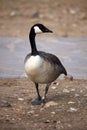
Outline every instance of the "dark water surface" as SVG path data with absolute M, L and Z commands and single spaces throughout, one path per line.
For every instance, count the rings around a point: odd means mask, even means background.
M 73 75 L 76 78 L 87 78 L 87 38 L 85 37 L 76 37 L 58 38 L 54 37 L 52 38 L 44 37 L 40 37 L 36 39 L 37 44 L 37 48 L 40 50 L 55 54 L 59 57 L 69 74 Z M 8 78 L 21 77 L 25 76 L 24 69 L 24 59 L 26 55 L 26 54 L 30 52 L 30 46 L 27 38 L 23 38 L 21 39 L 17 38 L 5 37 L 1 37 L 0 40 L 0 78 Z

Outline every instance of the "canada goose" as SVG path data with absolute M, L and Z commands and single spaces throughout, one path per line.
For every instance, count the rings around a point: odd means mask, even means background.
M 37 96 L 39 96 L 34 100 L 32 102 L 33 105 L 38 105 L 40 104 L 45 100 L 47 92 L 48 92 L 49 86 L 51 83 L 52 82 L 57 79 L 58 76 L 60 76 L 60 74 L 64 74 L 67 75 L 67 73 L 64 67 L 60 61 L 55 55 L 48 53 L 40 51 L 38 51 L 36 46 L 35 39 L 36 34 L 41 33 L 51 33 L 53 32 L 44 26 L 45 25 L 40 24 L 36 24 L 32 26 L 30 32 L 29 37 L 31 48 L 31 53 L 26 56 L 25 60 L 24 64 L 25 62 L 25 71 L 28 76 L 35 84 L 37 92 Z M 47 84 L 45 90 L 44 96 L 42 98 L 40 95 L 38 86 L 39 82 L 41 84 Z

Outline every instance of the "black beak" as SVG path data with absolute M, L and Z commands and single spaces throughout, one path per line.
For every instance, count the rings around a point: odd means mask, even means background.
M 50 33 L 53 33 L 53 31 L 49 30 Z
M 52 31 L 47 28 L 45 28 L 44 33 L 46 32 L 47 33 L 53 33 L 53 31 Z

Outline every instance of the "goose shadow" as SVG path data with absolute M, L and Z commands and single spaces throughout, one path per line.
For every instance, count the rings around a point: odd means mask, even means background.
M 66 101 L 72 99 L 70 98 L 75 98 L 75 92 L 63 93 L 65 92 L 61 93 L 58 93 L 54 95 L 50 94 L 47 96 L 46 101 L 46 102 L 53 101 Z

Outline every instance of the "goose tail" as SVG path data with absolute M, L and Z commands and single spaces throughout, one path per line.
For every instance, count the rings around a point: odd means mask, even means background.
M 67 72 L 65 68 L 63 66 L 63 73 L 66 77 L 67 76 Z

